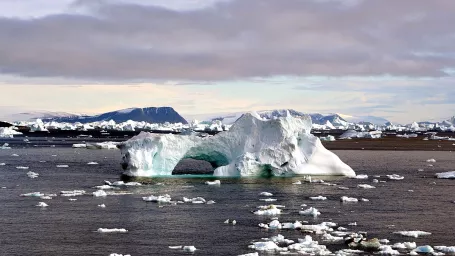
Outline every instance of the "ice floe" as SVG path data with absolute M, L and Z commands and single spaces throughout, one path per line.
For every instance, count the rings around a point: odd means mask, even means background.
M 86 164 L 91 165 L 98 165 L 98 163 L 96 162 L 89 162 Z
M 372 189 L 377 188 L 373 186 L 368 184 L 358 184 L 357 187 L 365 189 Z
M 39 174 L 35 172 L 29 171 L 28 173 L 27 171 L 27 176 L 30 178 L 36 178 L 40 175 Z
M 60 192 L 61 196 L 67 197 L 80 196 L 84 195 L 87 192 L 83 190 L 72 190 L 70 191 L 62 191 Z
M 437 161 L 434 159 L 429 159 L 425 161 L 428 163 L 434 163 Z
M 220 185 L 221 184 L 220 180 L 215 180 L 213 181 L 206 181 L 205 184 L 208 185 Z
M 358 202 L 358 199 L 356 198 L 349 197 L 345 196 L 342 196 L 340 199 L 341 202 Z
M 123 228 L 98 228 L 97 232 L 100 233 L 126 233 L 129 231 Z
M 282 210 L 278 208 L 278 206 L 272 204 L 272 205 L 265 206 L 258 210 L 254 212 L 254 214 L 259 215 L 280 215 Z
M 17 166 L 16 169 L 21 169 L 26 170 L 30 168 L 27 166 Z
M 97 206 L 101 208 L 106 208 L 106 205 L 105 204 L 101 204 Z
M 307 215 L 315 217 L 321 214 L 316 208 L 311 207 L 305 210 L 301 211 L 299 211 L 300 216 L 301 215 Z
M 269 192 L 262 192 L 258 195 L 263 196 L 265 196 L 270 197 L 268 196 L 273 196 L 273 194 Z
M 321 196 L 318 196 L 314 197 L 309 197 L 311 200 L 316 201 L 322 201 L 327 200 L 327 197 Z
M 41 207 L 48 207 L 49 205 L 43 202 L 39 202 L 36 206 Z
M 431 235 L 431 233 L 423 231 L 396 231 L 398 232 L 394 232 L 394 234 L 398 234 L 404 236 L 413 237 L 417 238 L 421 236 Z
M 443 179 L 455 179 L 455 171 L 453 171 L 449 172 L 437 173 L 435 174 L 436 178 Z
M 403 180 L 404 178 L 404 176 L 401 176 L 397 174 L 393 174 L 391 175 L 385 175 L 387 176 L 389 180 Z
M 170 195 L 166 194 L 165 195 L 161 195 L 157 196 L 151 195 L 147 197 L 142 197 L 143 201 L 150 202 L 165 203 L 169 203 L 171 202 L 171 198 Z
M 107 193 L 103 190 L 99 189 L 101 190 L 98 190 L 92 193 L 94 195 L 92 196 L 99 197 L 106 197 L 107 195 Z

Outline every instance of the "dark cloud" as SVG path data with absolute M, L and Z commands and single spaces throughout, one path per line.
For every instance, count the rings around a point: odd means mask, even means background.
M 7 18 L 0 19 L 0 73 L 32 77 L 58 77 L 84 79 L 130 80 L 135 79 L 220 80 L 279 75 L 306 76 L 312 75 L 331 76 L 371 76 L 383 74 L 413 76 L 445 76 L 441 69 L 455 66 L 455 29 L 455 1 L 445 0 L 402 0 L 398 1 L 368 0 L 346 1 L 334 0 L 242 0 L 223 2 L 207 8 L 188 11 L 176 11 L 160 7 L 81 0 L 73 5 L 88 10 L 86 15 L 64 14 L 26 20 Z

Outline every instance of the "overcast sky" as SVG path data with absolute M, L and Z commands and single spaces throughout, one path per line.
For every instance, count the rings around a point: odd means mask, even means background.
M 282 108 L 291 108 L 305 112 L 337 113 L 381 116 L 396 122 L 445 119 L 455 114 L 455 0 L 180 0 L 36 0 L 30 1 L 0 0 L 0 90 L 1 94 L 0 115 L 19 110 L 43 110 L 78 113 L 95 113 L 131 107 L 171 106 L 184 115 L 233 112 Z

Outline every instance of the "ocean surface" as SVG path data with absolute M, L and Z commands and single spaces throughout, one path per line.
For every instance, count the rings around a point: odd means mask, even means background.
M 314 183 L 291 184 L 304 177 L 284 178 L 253 178 L 221 179 L 221 186 L 204 185 L 205 181 L 214 179 L 209 176 L 194 178 L 183 176 L 154 179 L 150 185 L 124 188 L 114 191 L 126 193 L 104 197 L 95 197 L 91 195 L 97 185 L 103 185 L 105 180 L 114 181 L 119 180 L 121 171 L 119 150 L 103 150 L 75 149 L 58 145 L 54 147 L 15 143 L 12 149 L 0 151 L 0 255 L 108 255 L 112 253 L 139 255 L 188 255 L 183 251 L 170 249 L 169 246 L 193 245 L 198 249 L 193 255 L 236 255 L 255 252 L 247 247 L 254 241 L 273 236 L 279 233 L 290 239 L 304 238 L 305 234 L 295 230 L 268 231 L 259 228 L 257 224 L 270 222 L 270 217 L 254 215 L 257 206 L 271 204 L 260 200 L 259 193 L 265 191 L 275 194 L 271 197 L 279 200 L 273 203 L 287 206 L 279 217 L 280 222 L 306 221 L 317 224 L 326 221 L 335 222 L 353 232 L 366 231 L 369 238 L 389 239 L 392 244 L 396 242 L 415 241 L 419 245 L 455 245 L 455 223 L 453 219 L 455 211 L 455 180 L 442 180 L 433 178 L 436 172 L 455 171 L 455 152 L 387 151 L 333 151 L 359 174 L 369 174 L 368 180 L 361 180 L 338 177 L 317 177 L 338 185 L 330 186 Z M 184 198 L 202 197 L 208 200 L 214 200 L 216 204 L 193 204 L 189 203 L 173 205 L 144 202 L 142 196 L 169 194 L 176 201 Z M 59 195 L 50 200 L 45 200 L 35 197 L 20 197 L 25 193 L 36 192 L 60 194 L 61 190 L 86 190 L 88 195 L 74 197 L 77 201 Z M 419 238 L 405 237 L 392 233 L 406 230 L 420 230 L 433 233 Z M 317 208 L 322 214 L 316 218 L 297 214 L 304 204 Z M 367 198 L 370 202 L 340 203 L 340 196 Z M 126 228 L 128 233 L 97 233 L 98 228 Z M 404 176 L 403 180 L 395 181 L 387 179 L 386 174 L 398 174 Z M 311 201 L 309 197 L 320 195 L 327 197 L 326 201 Z M 357 188 L 357 184 L 369 184 L 377 187 L 373 189 Z M 29 171 L 39 173 L 39 177 L 31 179 L 25 174 Z M 327 244 L 332 251 L 346 246 Z M 225 219 L 236 220 L 236 225 L 224 224 Z M 437 159 L 432 167 L 425 161 L 431 158 Z M 35 206 L 40 202 L 48 203 L 48 207 L 43 208 Z M 386 182 L 372 183 L 373 178 Z M 350 190 L 341 190 L 339 186 L 348 187 Z M 94 160 L 99 165 L 87 165 Z M 16 169 L 19 165 L 30 169 Z M 107 208 L 99 208 L 99 204 L 105 204 Z M 355 221 L 358 226 L 348 226 Z M 69 165 L 58 169 L 57 165 Z

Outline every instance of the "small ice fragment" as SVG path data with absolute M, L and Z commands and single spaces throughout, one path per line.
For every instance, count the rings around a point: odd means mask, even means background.
M 349 223 L 348 226 L 357 226 L 357 222 L 352 222 L 354 223 Z
M 236 225 L 237 221 L 236 223 L 236 220 L 233 220 L 232 223 L 232 225 Z
M 229 224 L 229 221 L 231 220 L 228 219 L 224 221 L 225 224 Z
M 421 169 L 419 169 L 416 171 L 422 172 L 425 170 L 423 169 L 419 168 Z
M 441 179 L 455 179 L 455 171 L 453 171 L 449 172 L 437 173 L 435 174 L 436 178 Z
M 405 250 L 406 249 L 411 250 L 416 248 L 417 247 L 415 242 L 405 242 L 403 243 L 394 243 L 396 244 L 392 245 L 392 248 L 397 249 L 401 249 Z
M 321 214 L 316 208 L 310 207 L 310 208 L 303 211 L 299 211 L 299 214 L 302 215 L 309 215 L 315 217 Z
M 62 164 L 63 165 L 56 165 L 57 168 L 68 168 L 69 166 L 70 165 L 66 165 Z
M 102 185 L 94 187 L 100 190 L 101 188 L 101 190 L 114 189 L 115 187 L 108 185 Z
M 426 161 L 426 162 L 430 163 L 434 163 L 437 161 L 434 159 L 429 159 L 427 160 Z
M 98 163 L 96 162 L 88 162 L 87 165 L 98 165 Z
M 72 201 L 77 201 L 77 199 L 75 198 L 70 198 L 67 200 Z
M 294 185 L 298 185 L 302 184 L 302 183 L 299 179 L 298 181 L 291 183 Z
M 339 187 L 338 188 L 338 189 L 345 190 L 350 190 L 348 189 L 350 188 L 341 186 Z
M 391 180 L 403 180 L 404 178 L 405 177 L 395 174 L 391 174 L 393 175 L 385 175 Z
M 319 196 L 315 197 L 310 197 L 311 200 L 318 201 L 322 201 L 327 200 L 327 197 L 322 196 Z
M 358 179 L 368 179 L 368 175 L 364 174 L 360 174 L 358 175 L 357 175 L 353 178 Z
M 384 255 L 400 255 L 400 252 L 396 250 L 392 249 L 392 247 L 387 245 L 384 245 L 379 248 L 382 249 L 378 252 L 377 253 L 377 254 Z
M 357 187 L 365 189 L 372 189 L 377 188 L 368 184 L 358 184 Z
M 11 156 L 18 157 L 20 155 L 16 154 L 12 154 Z
M 25 170 L 30 168 L 27 166 L 17 166 L 16 169 L 24 169 Z
M 132 256 L 129 254 L 122 254 L 113 253 L 109 254 L 109 256 Z
M 423 246 L 420 246 L 414 249 L 415 252 L 422 253 L 433 253 L 434 251 L 434 250 L 431 246 L 427 245 Z
M 119 228 L 110 228 L 112 229 L 106 228 L 100 228 L 96 231 L 99 233 L 126 233 L 129 231 L 123 228 L 117 229 Z
M 214 181 L 206 181 L 205 184 L 210 185 L 220 185 L 221 184 L 220 180 L 216 180 Z
M 397 231 L 399 232 L 394 232 L 394 234 L 398 234 L 404 236 L 414 237 L 417 238 L 420 236 L 429 235 L 431 235 L 431 233 L 423 231 Z
M 166 194 L 164 195 L 154 196 L 152 195 L 148 197 L 142 197 L 143 201 L 150 202 L 165 203 L 169 203 L 171 202 L 171 198 L 170 195 Z
M 5 166 L 7 164 L 5 163 L 0 163 L 0 166 Z
M 194 246 L 183 246 L 183 251 L 186 252 L 194 252 L 198 249 Z
M 47 204 L 43 202 L 39 202 L 38 205 L 35 206 L 42 207 L 48 207 L 48 204 Z
M 273 196 L 273 194 L 268 192 L 262 192 L 258 195 L 263 196 Z
M 254 212 L 254 214 L 259 215 L 276 215 L 281 214 L 281 209 L 278 209 L 277 206 L 273 205 L 269 205 L 269 206 L 264 207 L 264 209 L 261 209 Z
M 28 173 L 27 171 L 27 176 L 30 178 L 36 178 L 40 175 L 39 174 L 35 172 L 29 171 Z
M 374 183 L 378 183 L 380 182 L 376 179 L 373 179 L 372 182 Z
M 239 255 L 237 256 L 258 256 L 260 255 L 256 252 L 252 253 L 250 253 Z
M 106 208 L 106 205 L 105 204 L 101 204 L 97 206 L 101 208 Z
M 52 197 L 48 196 L 41 196 L 40 199 L 45 200 L 52 200 Z
M 258 199 L 261 201 L 270 202 L 277 201 L 277 199 L 271 198 L 265 198 L 263 199 Z
M 182 246 L 170 246 L 167 248 L 172 249 L 181 249 L 184 247 Z
M 71 191 L 61 191 L 61 196 L 70 197 L 76 196 L 80 196 L 85 194 L 85 191 L 83 190 L 73 190 Z
M 209 200 L 209 202 L 208 200 L 206 204 L 215 204 L 215 201 L 213 200 Z
M 370 200 L 365 198 L 361 198 L 361 201 L 365 202 L 369 202 Z
M 449 254 L 451 254 L 455 253 L 455 246 L 449 246 L 451 247 L 445 246 L 435 246 L 434 249 L 435 249 L 442 252 Z
M 340 199 L 341 202 L 358 202 L 358 199 L 356 198 L 349 197 L 345 196 L 342 196 Z
M 94 195 L 92 196 L 99 197 L 103 197 L 107 196 L 107 193 L 103 190 L 98 190 L 92 193 Z

